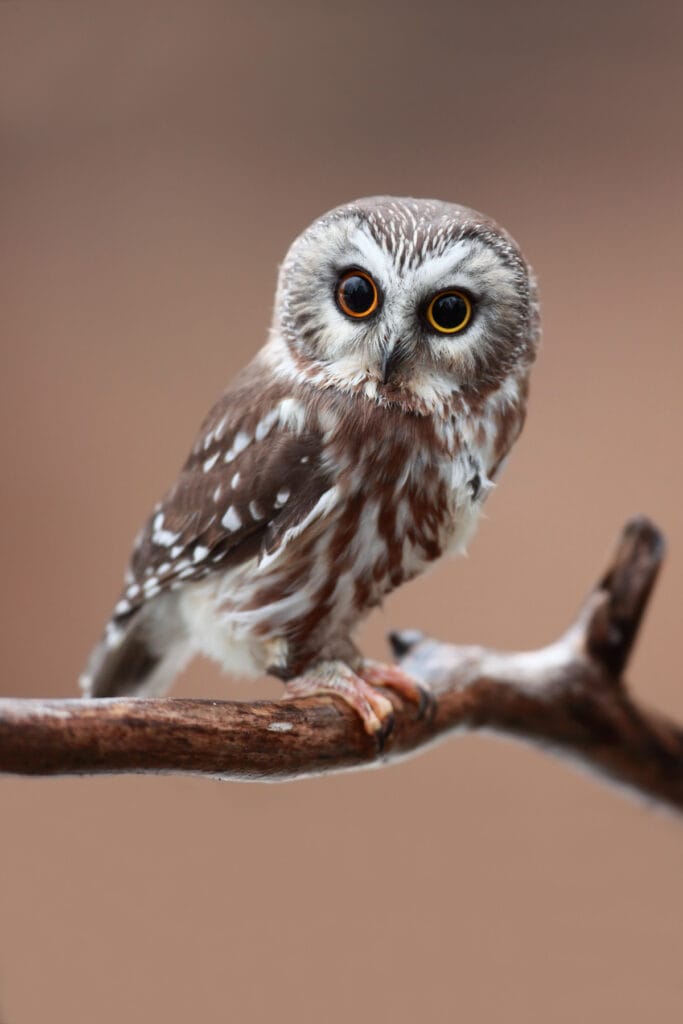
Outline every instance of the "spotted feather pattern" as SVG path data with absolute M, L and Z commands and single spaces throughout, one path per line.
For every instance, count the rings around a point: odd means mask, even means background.
M 287 395 L 281 386 L 258 395 L 259 366 L 255 364 L 222 396 L 202 426 L 197 442 L 174 484 L 162 502 L 156 506 L 136 541 L 127 575 L 127 585 L 115 609 L 116 619 L 125 619 L 149 599 L 161 593 L 237 565 L 259 553 L 263 554 L 274 548 L 285 531 L 306 515 L 331 483 L 322 459 L 321 432 L 307 428 L 304 404 Z
M 81 685 L 91 695 L 164 690 L 188 654 L 200 650 L 233 671 L 272 672 L 287 680 L 322 660 L 342 661 L 353 668 L 360 657 L 350 637 L 359 620 L 391 592 L 447 552 L 465 548 L 481 509 L 524 422 L 529 373 L 539 339 L 534 280 L 514 241 L 488 218 L 451 203 L 380 198 L 362 200 L 330 212 L 294 242 L 281 268 L 271 339 L 211 410 L 175 483 L 150 516 L 134 547 L 123 593 Z M 431 294 L 450 286 L 469 289 L 476 312 L 462 338 L 434 337 L 420 312 Z M 334 301 L 339 274 L 356 265 L 376 277 L 382 296 L 376 315 L 363 324 L 345 321 Z

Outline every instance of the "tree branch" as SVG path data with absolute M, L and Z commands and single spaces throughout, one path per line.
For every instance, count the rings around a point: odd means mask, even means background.
M 129 772 L 195 773 L 231 779 L 280 780 L 386 763 L 410 754 L 459 727 L 490 729 L 554 749 L 641 793 L 683 810 L 683 728 L 636 704 L 621 678 L 663 557 L 663 539 L 655 526 L 640 518 L 625 527 L 613 561 L 566 634 L 548 647 L 529 653 L 502 653 L 487 649 L 444 644 L 405 630 L 389 637 L 403 669 L 430 685 L 436 698 L 433 716 L 417 719 L 415 708 L 389 693 L 395 707 L 395 726 L 381 754 L 352 711 L 334 697 L 324 696 L 284 702 L 237 702 L 174 699 L 52 700 L 0 700 L 0 772 L 28 775 L 63 775 Z

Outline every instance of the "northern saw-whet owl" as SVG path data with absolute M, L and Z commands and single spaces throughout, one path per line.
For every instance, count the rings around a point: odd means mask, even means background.
M 487 495 L 524 422 L 530 368 L 538 345 L 539 325 L 534 276 L 515 242 L 492 220 L 462 206 L 439 201 L 375 197 L 340 206 L 318 219 L 293 243 L 281 267 L 269 340 L 213 407 L 176 482 L 153 512 L 134 546 L 123 594 L 80 683 L 90 697 L 162 693 L 194 652 L 202 652 L 236 673 L 272 673 L 286 682 L 285 697 L 323 692 L 337 694 L 359 713 L 367 731 L 381 739 L 391 725 L 392 702 L 376 687 L 387 686 L 424 707 L 423 689 L 398 669 L 363 659 L 351 638 L 356 624 L 392 590 L 421 572 L 444 553 L 462 551 L 471 536 Z

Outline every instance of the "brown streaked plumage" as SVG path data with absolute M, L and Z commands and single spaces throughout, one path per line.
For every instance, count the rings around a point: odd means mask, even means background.
M 491 221 L 463 207 L 432 201 L 376 198 L 337 208 L 314 223 L 292 246 L 281 268 L 271 338 L 212 409 L 175 484 L 151 515 L 134 548 L 124 592 L 82 681 L 86 695 L 106 696 L 128 692 L 161 692 L 192 652 L 203 651 L 234 671 L 269 672 L 289 681 L 289 694 L 325 690 L 339 694 L 359 711 L 369 731 L 383 733 L 390 716 L 390 704 L 374 687 L 380 681 L 417 700 L 422 695 L 411 681 L 364 661 L 351 640 L 353 629 L 368 610 L 447 551 L 462 550 L 473 530 L 482 504 L 524 421 L 529 372 L 539 337 L 533 276 L 513 241 Z

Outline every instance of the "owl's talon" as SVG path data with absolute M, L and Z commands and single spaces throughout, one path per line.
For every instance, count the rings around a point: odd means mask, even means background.
M 414 679 L 398 667 L 367 659 L 362 662 L 358 673 L 367 683 L 374 687 L 382 687 L 392 690 L 405 701 L 415 704 L 417 708 L 417 719 L 424 718 L 431 722 L 436 712 L 437 703 L 433 692 L 425 685 Z
M 418 684 L 420 691 L 420 698 L 418 706 L 417 719 L 424 719 L 428 722 L 431 722 L 435 716 L 437 708 L 437 702 L 435 697 L 431 690 L 424 686 Z
M 366 732 L 375 739 L 380 753 L 394 727 L 394 711 L 391 701 L 363 678 L 355 673 L 344 662 L 332 661 L 318 664 L 304 675 L 287 682 L 283 699 L 288 700 L 323 694 L 328 694 L 339 697 L 353 709 L 361 719 Z
M 380 729 L 377 733 L 373 734 L 377 744 L 377 752 L 382 753 L 386 743 L 393 731 L 395 721 L 393 711 L 383 722 Z
M 418 710 L 418 717 L 423 718 L 428 722 L 432 722 L 435 718 L 438 706 L 436 697 L 431 689 L 424 685 L 420 685 L 422 696 L 422 700 Z

